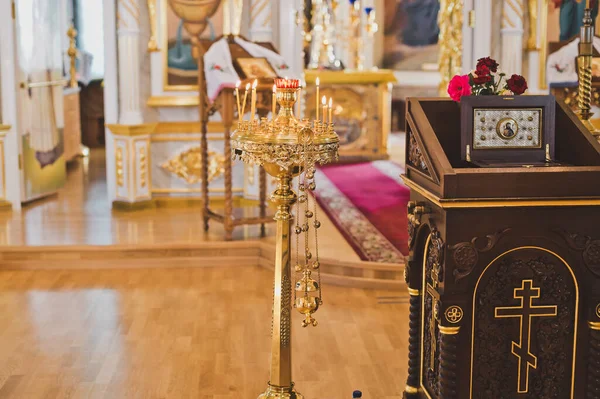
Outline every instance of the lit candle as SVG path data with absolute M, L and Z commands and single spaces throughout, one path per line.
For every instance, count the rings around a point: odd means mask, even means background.
M 251 107 L 251 121 L 254 121 L 255 114 L 256 112 L 256 94 L 257 80 L 255 79 L 253 84 L 252 87 Z
M 324 96 L 322 97 L 323 115 L 323 123 L 326 124 L 327 124 L 327 101 L 326 96 Z
M 316 79 L 316 116 L 315 118 L 318 122 L 319 118 L 319 107 L 320 89 L 320 80 L 318 76 Z
M 329 111 L 329 115 L 328 120 L 329 118 L 329 124 L 333 123 L 332 114 L 332 98 L 330 97 L 329 101 L 329 105 L 328 109 Z
M 245 109 L 248 93 L 248 92 L 250 88 L 250 84 L 248 83 L 245 88 L 244 99 L 243 98 L 242 114 L 242 118 L 243 120 L 243 115 L 245 115 Z
M 275 120 L 276 112 L 276 94 L 277 88 L 275 84 L 273 85 L 272 104 L 272 117 L 273 121 Z
M 239 121 L 241 121 L 242 116 L 240 99 L 239 94 L 239 88 L 241 84 L 241 81 L 238 80 L 235 87 L 236 99 L 237 103 L 238 117 Z

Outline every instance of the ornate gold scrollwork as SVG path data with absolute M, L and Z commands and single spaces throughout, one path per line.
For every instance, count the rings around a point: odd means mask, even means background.
M 115 154 L 116 174 L 116 180 L 117 184 L 120 188 L 124 186 L 124 171 L 123 152 L 123 148 L 121 147 L 117 147 Z
M 445 313 L 445 317 L 447 321 L 453 324 L 459 323 L 462 319 L 464 315 L 464 313 L 461 307 L 456 305 L 455 305 L 448 307 Z
M 197 183 L 201 181 L 202 172 L 202 158 L 200 146 L 195 146 L 184 151 L 178 154 L 174 157 L 161 165 L 162 168 L 179 177 L 184 180 L 189 184 Z M 209 182 L 223 175 L 225 171 L 224 165 L 225 159 L 224 155 L 213 151 L 208 151 L 208 180 Z

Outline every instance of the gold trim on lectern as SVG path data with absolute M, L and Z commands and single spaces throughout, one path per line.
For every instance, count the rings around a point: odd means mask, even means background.
M 441 334 L 448 335 L 457 335 L 460 331 L 460 326 L 456 327 L 451 327 L 439 325 L 438 327 Z
M 588 322 L 590 329 L 598 331 L 600 331 L 600 322 Z
M 514 207 L 553 207 L 576 206 L 595 206 L 600 205 L 600 199 L 580 199 L 576 198 L 568 199 L 476 199 L 472 198 L 462 199 L 442 199 L 418 185 L 403 174 L 401 177 L 405 185 L 417 192 L 437 206 L 444 209 L 461 208 L 491 208 Z

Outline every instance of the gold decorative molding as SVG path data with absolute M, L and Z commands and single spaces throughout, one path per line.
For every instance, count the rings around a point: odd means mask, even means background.
M 118 146 L 116 149 L 115 154 L 116 176 L 116 180 L 117 184 L 120 188 L 124 186 L 124 166 L 123 151 L 123 147 Z
M 406 385 L 405 390 L 406 393 L 411 394 L 417 394 L 419 393 L 419 389 L 417 387 L 409 386 L 411 385 Z
M 147 101 L 147 105 L 150 107 L 194 107 L 199 105 L 199 100 L 198 96 L 187 95 L 185 96 L 151 96 Z
M 589 328 L 596 331 L 600 331 L 600 322 L 588 322 Z
M 73 88 L 77 88 L 78 86 L 76 74 L 76 58 L 77 54 L 76 39 L 78 33 L 72 24 L 68 29 L 67 34 L 69 38 L 69 47 L 67 53 L 70 58 L 70 67 L 69 71 L 70 75 L 69 83 L 69 87 Z
M 166 134 L 196 133 L 199 134 L 201 133 L 201 126 L 199 122 L 158 122 L 156 127 L 152 133 L 153 135 Z M 212 121 L 213 122 L 208 122 L 207 127 L 208 133 L 224 133 L 225 128 L 222 122 L 218 122 Z
M 189 184 L 194 184 L 202 181 L 202 155 L 200 146 L 195 146 L 184 151 L 178 154 L 174 157 L 161 165 L 162 168 L 184 180 Z M 225 171 L 225 156 L 214 151 L 208 151 L 208 181 L 210 182 L 223 175 Z
M 150 28 L 150 37 L 147 48 L 147 52 L 156 52 L 160 51 L 158 47 L 158 44 L 156 39 L 157 35 L 156 7 L 156 0 L 147 0 L 147 4 L 149 16 Z
M 449 307 L 448 308 L 445 313 L 445 317 L 447 321 L 453 324 L 459 323 L 462 319 L 464 315 L 464 312 L 460 306 L 454 305 Z
M 441 334 L 448 335 L 457 335 L 460 331 L 460 326 L 456 327 L 450 327 L 439 325 L 438 327 Z
M 435 205 L 443 209 L 462 208 L 488 208 L 511 207 L 536 207 L 545 206 L 552 207 L 575 206 L 596 206 L 600 205 L 600 199 L 505 199 L 461 199 L 457 200 L 451 199 L 442 199 L 421 187 L 403 175 L 401 177 L 405 185 L 422 195 Z
M 148 123 L 144 124 L 134 125 L 112 124 L 107 124 L 106 126 L 113 134 L 123 136 L 133 136 L 148 135 L 153 133 L 156 128 L 157 123 Z
M 461 73 L 462 65 L 462 41 L 463 37 L 462 33 L 463 21 L 463 0 L 441 0 L 440 9 L 438 16 L 438 20 L 440 29 L 439 40 L 439 69 L 441 77 L 439 91 L 441 96 L 448 96 L 446 91 L 449 81 L 453 76 Z
M 146 187 L 148 170 L 147 157 L 147 147 L 142 145 L 139 149 L 139 157 L 140 179 L 140 184 L 141 188 Z
M 409 286 L 408 291 L 410 296 L 420 296 L 421 294 L 420 290 L 411 288 Z
M 348 71 L 305 70 L 305 79 L 307 84 L 316 84 L 317 77 L 319 78 L 321 84 L 362 84 L 395 83 L 397 80 L 392 70 L 382 69 L 367 71 L 346 70 Z
M 0 124 L 0 136 L 6 135 L 11 128 L 11 125 L 8 125 Z

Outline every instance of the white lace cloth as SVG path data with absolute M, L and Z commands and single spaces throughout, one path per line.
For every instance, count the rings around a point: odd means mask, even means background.
M 212 44 L 204 56 L 204 68 L 208 97 L 212 103 L 224 88 L 234 88 L 236 83 L 240 78 L 234 67 L 228 43 L 226 38 L 223 38 Z M 289 74 L 289 67 L 282 56 L 270 50 L 259 45 L 245 40 L 239 37 L 235 37 L 234 40 L 238 44 L 253 57 L 265 57 L 279 76 L 285 76 Z
M 572 83 L 576 84 L 578 81 L 578 77 L 576 63 L 576 58 L 578 55 L 578 51 L 579 37 L 570 43 L 564 46 L 557 51 L 549 55 L 546 66 L 547 70 L 547 80 L 549 84 L 561 84 Z M 593 45 L 596 50 L 600 52 L 600 38 L 594 37 Z

